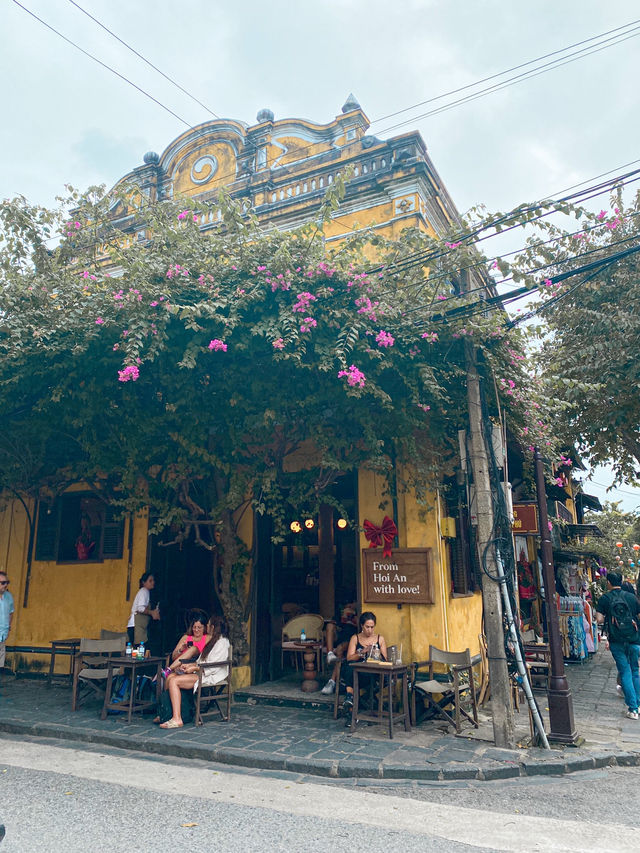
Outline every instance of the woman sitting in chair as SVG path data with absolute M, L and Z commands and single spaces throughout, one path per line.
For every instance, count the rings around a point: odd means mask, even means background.
M 167 679 L 165 695 L 168 693 L 171 705 L 172 717 L 159 726 L 164 729 L 183 727 L 183 722 L 181 712 L 181 690 L 195 691 L 198 680 L 198 663 L 211 663 L 228 660 L 229 656 L 230 643 L 228 637 L 228 629 L 226 621 L 222 616 L 212 616 L 206 628 L 209 638 L 196 663 L 183 663 L 181 674 L 174 673 Z M 228 666 L 219 666 L 207 670 L 202 680 L 203 686 L 213 686 L 224 681 L 228 674 Z
M 201 611 L 193 611 L 191 614 L 191 621 L 187 633 L 181 637 L 171 655 L 172 664 L 162 672 L 167 677 L 183 667 L 181 661 L 185 660 L 194 659 L 200 655 L 210 639 L 207 629 L 207 618 L 205 613 Z
M 366 660 L 370 656 L 378 656 L 382 660 L 387 660 L 387 649 L 385 640 L 383 636 L 375 633 L 376 617 L 373 612 L 363 612 L 359 619 L 359 632 L 351 637 L 348 648 L 346 658 L 347 662 L 357 662 Z M 342 667 L 342 673 L 346 684 L 347 696 L 343 707 L 344 711 L 351 711 L 353 704 L 353 672 L 350 666 Z M 367 676 L 361 676 L 358 683 L 362 686 L 367 680 Z M 372 676 L 368 676 L 369 681 Z

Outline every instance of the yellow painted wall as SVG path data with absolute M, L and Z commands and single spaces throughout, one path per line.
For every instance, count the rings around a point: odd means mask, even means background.
M 451 592 L 451 579 L 440 534 L 440 505 L 436 495 L 431 496 L 428 507 L 420 507 L 412 493 L 399 494 L 397 500 L 398 509 L 397 516 L 399 547 L 431 549 L 434 597 L 435 603 L 431 605 L 419 604 L 370 604 L 361 600 L 362 611 L 371 610 L 376 614 L 378 628 L 388 644 L 402 645 L 403 661 L 428 659 L 429 645 L 454 651 L 470 648 L 473 654 L 478 651 L 478 635 L 481 629 L 482 603 L 480 592 L 466 597 L 454 597 Z M 392 502 L 386 491 L 386 479 L 370 471 L 361 470 L 358 478 L 360 523 L 367 519 L 379 525 L 385 514 L 393 516 Z M 360 536 L 360 549 L 366 549 L 370 545 L 362 532 Z M 361 568 L 360 589 L 364 587 Z
M 23 607 L 27 574 L 28 525 L 25 510 L 19 502 L 15 501 L 4 506 L 0 514 L 0 546 L 2 550 L 1 563 L 9 573 L 15 609 L 8 645 L 48 646 L 51 640 L 73 637 L 99 637 L 101 629 L 125 632 L 133 598 L 138 590 L 138 579 L 145 570 L 147 538 L 147 516 L 136 517 L 134 524 L 130 600 L 126 599 L 128 560 L 128 530 L 129 520 L 125 521 L 123 559 L 81 563 L 32 562 L 27 606 Z M 21 669 L 49 669 L 49 656 L 40 654 L 29 655 L 24 654 L 11 661 Z M 62 657 L 56 661 L 56 671 L 66 671 L 69 659 Z

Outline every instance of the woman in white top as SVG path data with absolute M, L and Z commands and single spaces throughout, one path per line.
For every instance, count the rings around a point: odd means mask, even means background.
M 170 697 L 172 709 L 172 717 L 167 721 L 161 724 L 159 728 L 176 728 L 184 726 L 181 714 L 181 689 L 196 689 L 198 680 L 198 663 L 211 663 L 228 660 L 230 645 L 226 620 L 220 616 L 212 616 L 207 626 L 207 633 L 211 636 L 196 663 L 188 663 L 183 665 L 182 670 L 183 674 L 172 675 L 167 682 L 167 688 Z M 206 670 L 202 680 L 203 686 L 213 686 L 224 681 L 228 674 L 228 666 L 218 666 Z
M 128 639 L 133 645 L 135 639 L 134 635 L 135 617 L 136 613 L 145 614 L 157 619 L 159 618 L 159 609 L 151 610 L 150 605 L 150 591 L 155 587 L 155 579 L 152 573 L 146 572 L 140 577 L 139 584 L 139 590 L 134 599 L 127 627 Z

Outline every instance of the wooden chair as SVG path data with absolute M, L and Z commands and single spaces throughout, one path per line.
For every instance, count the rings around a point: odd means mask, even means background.
M 487 643 L 486 636 L 482 633 L 478 635 L 481 663 L 481 671 L 479 688 L 477 694 L 477 704 L 481 708 L 487 700 L 490 694 L 489 683 L 489 673 Z
M 232 697 L 232 688 L 231 684 L 233 664 L 232 658 L 234 653 L 230 645 L 228 659 L 224 661 L 218 661 L 210 663 L 198 663 L 198 680 L 195 693 L 195 725 L 204 725 L 204 718 L 216 713 L 220 714 L 222 721 L 229 721 Z M 220 667 L 228 667 L 227 675 L 224 680 L 214 685 L 209 686 L 203 684 L 203 677 L 208 671 Z M 219 704 L 226 700 L 226 716 Z M 203 711 L 204 706 L 209 706 L 209 710 Z M 215 705 L 215 709 L 211 709 L 210 705 Z
M 295 647 L 295 642 L 299 642 L 301 632 L 304 628 L 307 640 L 322 640 L 322 632 L 325 619 L 320 614 L 301 614 L 289 620 L 283 627 L 281 641 L 281 667 L 284 667 L 284 653 L 293 654 L 296 670 L 298 670 L 298 660 L 301 653 L 300 649 Z M 321 658 L 322 650 L 318 648 L 317 659 L 317 669 L 321 670 Z
M 416 692 L 424 698 L 426 706 L 455 726 L 456 732 L 460 734 L 463 715 L 474 727 L 479 728 L 475 685 L 473 675 L 473 663 L 469 648 L 462 652 L 449 652 L 430 646 L 428 660 L 413 663 L 411 702 L 412 723 L 416 725 Z M 434 667 L 435 663 L 447 665 L 450 675 L 437 680 Z M 461 697 L 467 693 L 471 702 L 472 716 L 462 706 Z M 452 717 L 446 709 L 452 705 L 456 716 Z M 427 669 L 427 678 L 421 678 L 421 670 Z M 442 695 L 440 699 L 436 700 L 436 695 Z
M 75 711 L 88 697 L 95 696 L 104 700 L 108 672 L 108 668 L 105 664 L 105 659 L 109 657 L 123 655 L 125 651 L 126 639 L 111 639 L 99 640 L 82 638 L 80 644 L 80 648 L 75 657 L 74 664 L 72 688 L 72 701 L 71 710 Z M 82 688 L 87 688 L 82 697 L 81 694 Z
M 105 629 L 101 629 L 100 636 L 100 640 L 124 640 L 125 646 L 128 640 L 128 636 L 127 632 L 121 632 L 113 631 Z

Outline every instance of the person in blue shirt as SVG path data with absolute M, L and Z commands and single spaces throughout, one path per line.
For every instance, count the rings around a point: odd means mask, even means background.
M 6 643 L 11 627 L 12 615 L 14 611 L 14 604 L 12 595 L 8 590 L 9 580 L 6 572 L 0 571 L 0 671 L 4 668 L 6 652 Z

